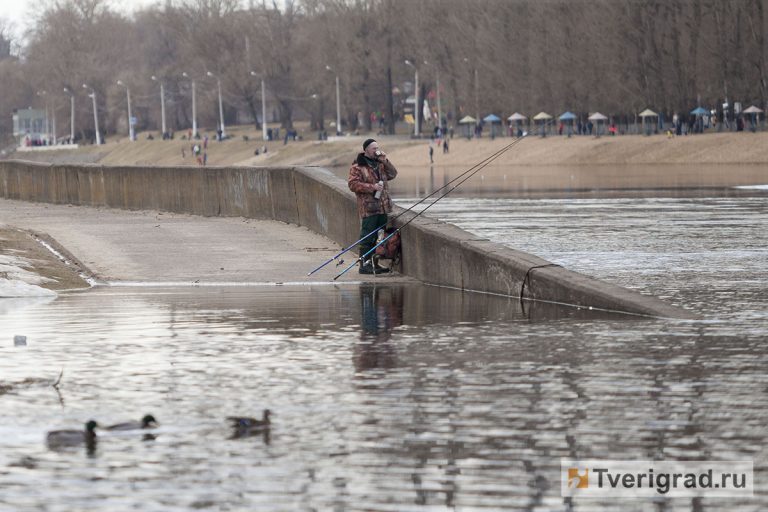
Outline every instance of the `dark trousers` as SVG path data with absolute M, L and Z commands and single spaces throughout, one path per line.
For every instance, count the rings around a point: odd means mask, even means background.
M 359 243 L 359 256 L 361 257 L 375 246 L 377 242 L 377 234 L 378 228 L 385 228 L 387 221 L 387 214 L 379 214 L 363 218 L 361 224 L 360 239 L 373 231 L 376 231 Z M 366 256 L 366 260 L 369 260 L 373 254 Z

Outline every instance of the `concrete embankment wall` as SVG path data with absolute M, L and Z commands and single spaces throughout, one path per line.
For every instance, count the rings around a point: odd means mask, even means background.
M 347 189 L 346 183 L 324 169 L 283 167 L 265 168 L 120 167 L 53 165 L 14 161 L 0 161 L 0 197 L 27 201 L 94 206 L 135 210 L 148 209 L 208 216 L 239 216 L 257 219 L 271 219 L 308 227 L 345 247 L 359 238 L 359 223 L 354 195 Z M 695 315 L 650 296 L 646 296 L 569 271 L 540 258 L 477 237 L 457 227 L 423 216 L 411 222 L 402 231 L 403 249 L 402 272 L 426 283 L 500 294 L 638 314 L 690 319 Z M 401 226 L 415 215 L 408 211 L 396 221 Z

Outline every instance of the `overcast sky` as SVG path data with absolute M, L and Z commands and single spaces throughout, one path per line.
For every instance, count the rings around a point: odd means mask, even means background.
M 29 27 L 29 18 L 34 11 L 40 9 L 42 5 L 48 4 L 45 2 L 35 2 L 20 0 L 0 0 L 0 17 L 10 21 L 14 24 L 16 34 Z M 107 3 L 112 7 L 119 11 L 129 13 L 139 8 L 149 5 L 160 4 L 164 0 L 121 0 L 119 1 L 111 0 Z

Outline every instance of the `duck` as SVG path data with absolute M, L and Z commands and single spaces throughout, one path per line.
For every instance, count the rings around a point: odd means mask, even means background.
M 247 430 L 251 431 L 256 430 L 262 430 L 270 428 L 270 419 L 271 411 L 268 409 L 264 409 L 262 418 L 261 420 L 250 417 L 239 417 L 233 416 L 227 417 L 227 420 L 231 422 L 232 427 L 238 430 Z
M 73 446 L 77 446 L 82 444 L 91 445 L 95 444 L 96 440 L 96 434 L 95 430 L 99 424 L 94 420 L 89 420 L 85 425 L 84 430 L 57 430 L 48 432 L 46 439 L 47 444 L 51 449 Z
M 134 430 L 148 429 L 157 427 L 158 423 L 152 414 L 147 414 L 139 421 L 132 421 L 114 424 L 105 428 L 107 430 L 115 431 Z

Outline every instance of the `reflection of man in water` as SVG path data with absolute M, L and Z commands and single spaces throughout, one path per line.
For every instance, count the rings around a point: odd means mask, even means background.
M 403 304 L 403 287 L 387 287 L 368 285 L 364 285 L 360 287 L 361 311 L 361 331 L 360 342 L 355 346 L 354 355 L 355 368 L 359 371 L 377 368 L 390 368 L 395 366 L 395 352 L 389 342 L 392 330 L 402 324 Z

